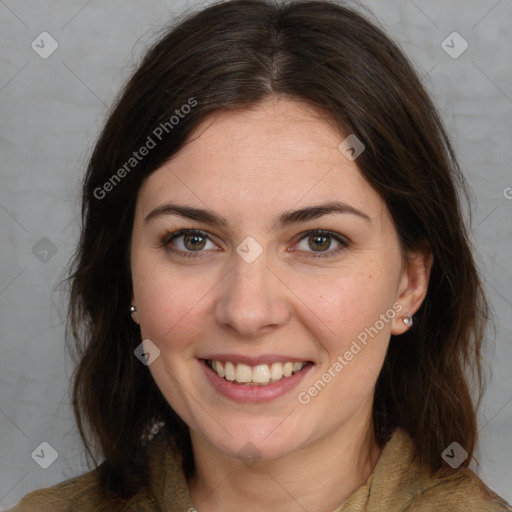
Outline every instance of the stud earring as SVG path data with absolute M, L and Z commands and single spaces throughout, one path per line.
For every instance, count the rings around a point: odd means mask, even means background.
M 138 312 L 137 311 L 136 307 L 132 305 L 133 306 L 130 306 L 129 310 L 132 320 L 136 323 L 138 323 L 135 316 L 133 315 Z
M 411 315 L 409 315 L 403 318 L 403 320 L 404 324 L 408 327 L 412 327 L 413 323 L 413 319 Z

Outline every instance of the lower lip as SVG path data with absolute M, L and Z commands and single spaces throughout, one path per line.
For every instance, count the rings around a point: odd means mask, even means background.
M 199 360 L 207 378 L 215 390 L 226 397 L 239 402 L 249 403 L 250 402 L 267 402 L 282 396 L 297 387 L 298 385 L 314 365 L 310 363 L 297 373 L 289 377 L 286 377 L 277 382 L 266 385 L 255 385 L 253 386 L 235 383 L 222 378 L 207 365 L 205 360 Z

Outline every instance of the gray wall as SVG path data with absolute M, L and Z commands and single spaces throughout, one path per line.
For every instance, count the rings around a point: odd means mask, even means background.
M 66 394 L 72 366 L 64 350 L 63 331 L 64 298 L 54 291 L 72 251 L 78 232 L 77 195 L 80 173 L 110 102 L 156 28 L 175 16 L 185 4 L 177 1 L 149 0 L 144 2 L 48 0 L 44 2 L 4 0 L 0 2 L 0 141 L 1 147 L 0 230 L 0 344 L 0 510 L 10 507 L 31 490 L 56 483 L 87 470 Z M 473 234 L 497 321 L 496 341 L 485 354 L 494 374 L 481 411 L 480 476 L 499 493 L 512 502 L 512 374 L 508 368 L 512 357 L 512 187 L 512 29 L 512 1 L 371 0 L 365 2 L 413 59 L 441 109 L 475 196 Z M 30 455 L 41 442 L 48 442 L 58 453 L 58 457 L 48 469 L 41 468 Z M 461 34 L 469 46 L 459 58 L 452 58 L 440 45 L 453 30 Z M 30 47 L 34 39 L 39 53 L 49 52 L 52 42 L 35 38 L 45 30 L 58 42 L 58 49 L 45 60 Z M 446 40 L 452 55 L 463 48 L 461 40 Z

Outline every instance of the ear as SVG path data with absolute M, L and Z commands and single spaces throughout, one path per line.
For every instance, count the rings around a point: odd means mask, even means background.
M 131 315 L 132 320 L 138 325 L 140 325 L 139 313 L 136 311 L 130 313 Z M 135 299 L 133 291 L 132 290 L 131 305 L 132 306 L 136 306 L 135 301 Z
M 409 253 L 402 272 L 398 289 L 398 295 L 396 301 L 401 304 L 402 308 L 401 313 L 394 318 L 391 331 L 392 335 L 400 335 L 407 331 L 410 327 L 403 322 L 404 318 L 413 315 L 420 307 L 427 293 L 430 275 L 433 262 L 433 256 L 429 248 Z

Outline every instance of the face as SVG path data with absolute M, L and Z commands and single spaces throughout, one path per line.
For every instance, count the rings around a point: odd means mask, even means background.
M 402 318 L 415 312 L 424 296 L 427 277 L 424 262 L 404 258 L 385 203 L 364 178 L 355 161 L 351 161 L 337 148 L 345 137 L 309 106 L 291 100 L 271 99 L 251 110 L 217 114 L 201 124 L 188 144 L 174 158 L 150 175 L 138 193 L 131 249 L 133 302 L 146 346 L 159 348 L 160 354 L 148 367 L 169 404 L 189 426 L 192 434 L 220 455 L 235 456 L 252 442 L 262 458 L 283 457 L 343 432 L 369 425 L 375 383 L 385 357 L 390 334 L 402 334 L 407 328 Z

